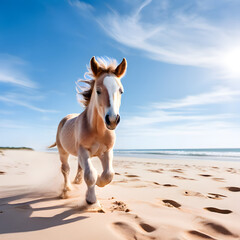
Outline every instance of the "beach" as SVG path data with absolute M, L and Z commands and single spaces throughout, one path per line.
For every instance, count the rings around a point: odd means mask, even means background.
M 96 194 L 101 206 L 87 205 L 85 201 L 86 186 L 84 181 L 79 185 L 74 184 L 68 199 L 59 199 L 63 183 L 63 177 L 60 169 L 61 163 L 57 152 L 42 152 L 22 150 L 3 150 L 0 154 L 0 239 L 18 240 L 63 239 L 75 240 L 79 239 L 88 240 L 94 239 L 127 240 L 155 239 L 160 240 L 228 239 L 240 239 L 240 161 L 225 161 L 193 159 L 165 159 L 164 156 L 151 158 L 131 156 L 114 156 L 114 164 L 115 175 L 113 181 L 103 188 L 96 187 Z M 73 181 L 77 170 L 77 158 L 71 156 L 69 161 L 71 169 L 70 177 Z M 101 166 L 98 158 L 93 158 L 93 163 L 100 174 Z

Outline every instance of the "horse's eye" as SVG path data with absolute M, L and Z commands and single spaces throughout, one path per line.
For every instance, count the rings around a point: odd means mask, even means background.
M 123 90 L 120 88 L 119 90 L 120 94 L 123 94 Z
M 96 91 L 99 96 L 101 93 L 101 92 L 102 91 L 98 90 Z

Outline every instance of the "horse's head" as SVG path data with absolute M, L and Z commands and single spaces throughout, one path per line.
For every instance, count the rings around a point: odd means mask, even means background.
M 124 57 L 122 61 L 117 67 L 111 67 L 106 69 L 101 67 L 101 66 L 96 60 L 94 56 L 90 62 L 90 66 L 95 79 L 94 89 L 93 89 L 98 112 L 104 121 L 106 126 L 110 130 L 114 130 L 120 121 L 119 109 L 121 102 L 121 96 L 123 92 L 123 87 L 121 83 L 121 79 L 124 75 L 126 71 L 127 66 L 127 62 Z

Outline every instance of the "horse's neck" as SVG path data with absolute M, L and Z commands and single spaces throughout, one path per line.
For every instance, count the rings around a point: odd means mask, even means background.
M 103 135 L 107 130 L 107 129 L 103 120 L 99 114 L 93 98 L 90 102 L 86 110 L 87 112 L 87 118 L 89 122 L 90 127 L 91 125 L 91 130 L 98 133 L 98 134 Z

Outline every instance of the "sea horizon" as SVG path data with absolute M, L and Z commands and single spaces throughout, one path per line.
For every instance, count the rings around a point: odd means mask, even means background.
M 234 161 L 240 161 L 240 148 L 174 148 L 162 149 L 158 148 L 160 149 L 114 149 L 114 155 L 117 156 L 124 156 L 131 157 L 146 158 L 173 159 L 186 160 L 184 159 L 195 160 L 211 160 Z M 57 148 L 52 148 L 54 149 L 48 149 L 45 151 L 50 152 L 57 152 Z
M 185 159 L 187 158 L 192 159 L 215 160 L 223 160 L 240 161 L 240 148 L 169 148 L 167 149 L 114 149 L 114 154 L 118 156 L 128 156 L 145 157 L 156 158 L 163 157 L 167 159 L 174 159 L 176 158 L 181 159 Z

